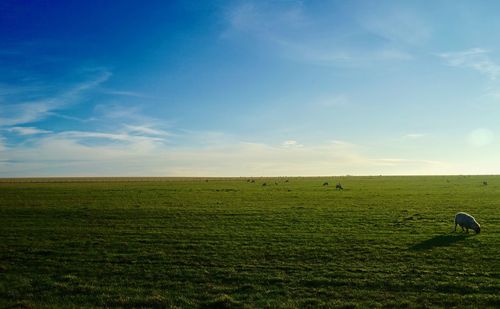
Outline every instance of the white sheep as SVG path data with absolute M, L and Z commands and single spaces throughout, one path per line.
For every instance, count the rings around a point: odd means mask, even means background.
M 468 214 L 463 212 L 460 212 L 455 215 L 455 232 L 458 224 L 459 224 L 463 231 L 465 227 L 467 234 L 469 230 L 469 229 L 473 229 L 476 233 L 480 233 L 480 226 L 478 222 L 476 221 L 474 217 Z

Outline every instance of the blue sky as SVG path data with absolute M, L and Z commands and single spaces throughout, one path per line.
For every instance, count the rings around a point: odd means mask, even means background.
M 492 1 L 188 1 L 7 1 L 0 2 L 0 177 L 47 176 L 221 176 L 431 174 L 500 174 L 500 42 L 498 38 L 500 2 Z

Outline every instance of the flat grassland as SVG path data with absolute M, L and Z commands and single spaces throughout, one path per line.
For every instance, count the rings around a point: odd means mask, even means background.
M 86 179 L 0 179 L 0 307 L 187 307 L 378 307 L 382 306 L 411 307 L 500 307 L 500 176 L 420 176 L 416 177 L 363 177 L 255 178 L 203 179 L 140 178 Z M 480 234 L 453 233 L 453 217 L 458 210 L 472 213 L 483 227 Z M 345 190 L 337 191 L 334 186 L 340 180 Z

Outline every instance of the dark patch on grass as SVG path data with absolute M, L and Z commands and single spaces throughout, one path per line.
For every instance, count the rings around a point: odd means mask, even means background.
M 431 249 L 437 247 L 443 247 L 450 246 L 456 243 L 464 240 L 472 235 L 458 234 L 452 233 L 454 234 L 438 235 L 433 237 L 429 239 L 425 240 L 410 247 L 411 250 L 426 250 Z
M 408 211 L 404 210 L 400 215 L 399 217 L 394 224 L 394 226 L 402 226 L 406 224 L 407 223 L 411 223 L 411 221 L 421 220 L 423 219 L 419 213 L 418 213 L 411 215 L 408 216 Z
M 116 300 L 109 301 L 104 304 L 107 307 L 133 308 L 167 308 L 167 303 L 164 297 L 160 295 L 151 295 L 153 296 L 148 296 L 135 299 L 132 299 L 128 297 L 121 298 Z
M 29 309 L 34 308 L 36 307 L 32 304 L 28 302 L 22 302 L 15 304 L 11 306 L 5 307 L 5 309 Z
M 209 309 L 212 308 L 240 308 L 241 304 L 233 299 L 232 297 L 226 294 L 222 294 L 224 295 L 219 296 L 212 301 L 206 303 L 201 306 L 201 308 Z
M 255 292 L 255 287 L 249 284 L 246 284 L 239 287 L 234 292 L 243 293 Z

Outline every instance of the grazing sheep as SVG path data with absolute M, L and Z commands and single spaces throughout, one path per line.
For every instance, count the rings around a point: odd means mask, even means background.
M 336 184 L 336 189 L 339 190 L 343 190 L 343 188 L 341 184 L 339 183 Z
M 473 229 L 476 233 L 476 234 L 480 233 L 480 226 L 478 222 L 476 221 L 474 217 L 468 214 L 463 212 L 460 212 L 455 215 L 455 232 L 458 224 L 462 229 L 463 232 L 465 227 L 465 229 L 468 234 L 469 229 Z

